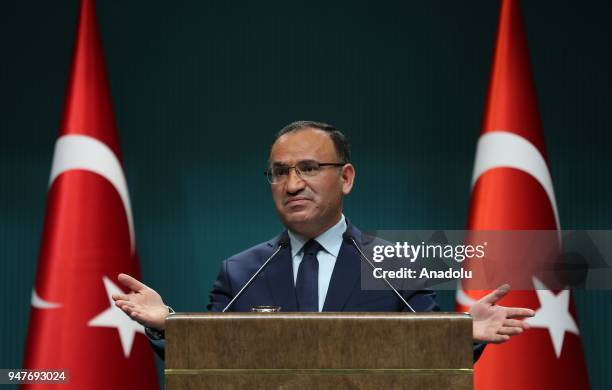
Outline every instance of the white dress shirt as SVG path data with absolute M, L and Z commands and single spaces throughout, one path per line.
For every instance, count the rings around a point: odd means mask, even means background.
M 345 217 L 342 215 L 339 222 L 314 239 L 320 244 L 322 248 L 316 256 L 319 263 L 318 280 L 318 303 L 319 311 L 322 311 L 336 260 L 340 250 L 343 240 L 343 235 L 347 228 Z M 289 230 L 288 232 L 291 248 L 292 262 L 294 281 L 294 286 L 297 278 L 299 267 L 303 257 L 302 247 L 310 240 Z

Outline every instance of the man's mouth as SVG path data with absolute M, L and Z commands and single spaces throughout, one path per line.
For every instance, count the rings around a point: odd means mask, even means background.
M 285 201 L 285 205 L 290 205 L 294 203 L 305 202 L 303 201 L 308 201 L 311 199 L 304 197 L 292 197 L 294 198 L 290 198 Z

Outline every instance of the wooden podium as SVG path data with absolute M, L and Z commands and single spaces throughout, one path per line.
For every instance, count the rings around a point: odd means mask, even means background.
M 184 389 L 472 389 L 472 321 L 468 315 L 457 313 L 280 313 L 210 313 L 196 314 L 180 313 L 168 317 L 166 327 L 166 358 L 165 381 L 167 390 Z

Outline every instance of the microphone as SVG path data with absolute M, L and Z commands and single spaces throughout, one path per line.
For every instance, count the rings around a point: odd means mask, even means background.
M 343 235 L 343 239 L 355 247 L 360 255 L 361 259 L 367 263 L 373 270 L 377 267 L 368 259 L 362 251 L 360 247 L 357 243 L 354 237 L 350 233 L 346 232 Z M 383 280 L 386 284 L 395 294 L 411 312 L 416 312 L 412 307 L 397 290 L 386 278 L 382 277 Z
M 289 245 L 289 239 L 287 234 L 285 233 L 280 239 L 277 245 L 278 246 L 274 253 L 273 253 L 251 277 L 221 312 L 226 312 L 240 296 L 244 293 L 257 277 L 268 265 L 276 256 L 281 250 Z

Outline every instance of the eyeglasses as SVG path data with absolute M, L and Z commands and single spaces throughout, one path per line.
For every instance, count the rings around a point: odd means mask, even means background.
M 297 175 L 302 179 L 308 179 L 317 176 L 324 167 L 341 167 L 347 164 L 343 163 L 320 163 L 316 161 L 307 160 L 297 162 L 297 164 L 293 166 L 281 165 L 276 165 L 266 170 L 264 173 L 268 180 L 272 184 L 276 184 L 285 182 L 289 176 L 291 169 L 295 169 Z

